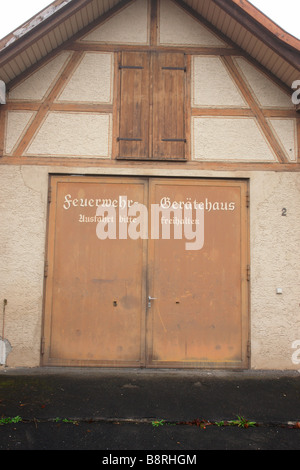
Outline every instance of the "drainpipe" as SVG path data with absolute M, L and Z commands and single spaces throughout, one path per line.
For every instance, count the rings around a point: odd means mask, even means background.
M 2 339 L 0 339 L 0 365 L 5 365 L 6 363 L 6 358 L 7 354 L 6 347 L 6 342 L 4 338 L 5 330 L 5 308 L 7 304 L 7 299 L 4 299 L 3 302 L 3 308 L 2 327 Z
M 2 338 L 0 338 L 0 365 L 5 365 L 7 353 L 6 342 L 4 339 L 5 329 L 5 308 L 7 304 L 7 299 L 3 299 L 3 307 L 2 328 Z M 4 81 L 0 80 L 0 105 L 2 104 L 6 104 L 6 85 Z
M 6 363 L 7 351 L 6 343 L 7 343 L 4 338 L 5 330 L 5 308 L 7 304 L 7 299 L 3 299 L 3 303 L 2 330 L 2 339 L 0 336 L 0 365 L 5 365 Z M 6 104 L 6 85 L 4 81 L 0 80 L 0 105 L 2 104 Z

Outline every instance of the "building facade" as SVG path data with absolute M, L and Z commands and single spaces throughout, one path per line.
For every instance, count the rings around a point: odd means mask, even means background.
M 68 366 L 176 368 L 299 369 L 300 343 L 300 245 L 299 114 L 292 99 L 292 85 L 299 76 L 299 41 L 288 36 L 280 43 L 272 23 L 247 4 L 244 10 L 238 0 L 227 2 L 208 0 L 188 3 L 170 0 L 138 0 L 116 2 L 54 1 L 52 14 L 36 17 L 36 25 L 26 24 L 20 37 L 3 42 L 0 54 L 1 78 L 7 85 L 6 104 L 0 105 L 1 296 L 1 364 L 9 367 Z

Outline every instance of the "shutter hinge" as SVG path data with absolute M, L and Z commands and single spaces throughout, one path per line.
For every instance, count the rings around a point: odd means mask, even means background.
M 145 68 L 141 66 L 137 66 L 123 65 L 119 65 L 119 69 L 128 69 L 141 70 Z
M 45 337 L 42 337 L 41 340 L 41 354 L 43 355 L 45 351 Z
M 251 272 L 250 267 L 250 265 L 247 265 L 247 281 L 250 281 Z
M 47 277 L 48 275 L 48 261 L 46 261 L 44 267 L 44 277 Z
M 142 139 L 140 138 L 127 138 L 117 137 L 117 141 L 142 141 Z
M 186 72 L 187 68 L 186 70 L 186 67 L 174 67 L 168 66 L 164 66 L 163 65 L 162 70 L 180 70 Z

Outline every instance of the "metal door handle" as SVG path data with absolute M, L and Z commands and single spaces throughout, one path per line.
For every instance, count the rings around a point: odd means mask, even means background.
M 156 298 L 149 296 L 148 297 L 148 308 L 151 308 L 151 300 L 156 300 Z

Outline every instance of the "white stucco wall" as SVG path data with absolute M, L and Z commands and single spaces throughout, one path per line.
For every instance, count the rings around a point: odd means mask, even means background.
M 113 74 L 114 56 L 112 53 L 92 52 L 86 52 L 83 56 L 81 61 L 61 92 L 56 101 L 61 102 L 73 102 L 102 103 L 112 103 L 113 97 Z
M 101 43 L 128 44 L 149 44 L 150 29 L 149 26 L 149 16 L 150 10 L 149 5 L 149 1 L 141 0 L 137 0 L 125 8 L 118 14 L 114 15 L 101 25 L 96 27 L 80 40 L 84 43 L 94 42 Z
M 47 175 L 44 170 L 41 176 L 39 169 L 30 167 L 8 166 L 1 165 L 0 170 L 0 211 L 1 215 L 0 234 L 1 246 L 0 253 L 1 331 L 3 326 L 3 317 L 2 306 L 3 300 L 7 298 L 7 304 L 5 310 L 4 333 L 4 339 L 8 341 L 11 347 L 11 351 L 7 358 L 7 365 L 20 366 L 34 366 L 39 363 L 43 294 L 43 281 L 46 225 L 47 193 Z
M 13 152 L 16 147 L 20 142 L 33 118 L 34 118 L 37 112 L 27 111 L 12 110 L 7 112 L 6 124 L 5 135 L 5 140 L 4 153 L 9 155 Z
M 227 172 L 144 169 L 102 169 L 20 166 L 0 166 L 0 204 L 1 216 L 0 233 L 1 245 L 0 290 L 2 297 L 7 299 L 5 322 L 5 340 L 9 342 L 11 350 L 7 357 L 7 366 L 38 366 L 40 359 L 40 343 L 42 330 L 43 296 L 43 276 L 47 227 L 47 186 L 49 173 L 116 175 L 136 175 L 159 176 L 248 178 L 250 182 L 250 250 L 251 254 L 250 315 L 251 367 L 258 369 L 296 369 L 300 367 L 292 362 L 293 342 L 300 339 L 300 289 L 298 280 L 300 276 L 300 231 L 299 227 L 300 213 L 299 199 L 300 195 L 300 181 L 297 173 L 257 172 Z M 282 294 L 275 293 L 277 288 L 282 289 Z M 286 209 L 286 216 L 282 216 L 282 208 Z
M 9 100 L 17 100 L 40 101 L 45 97 L 48 91 L 57 79 L 64 66 L 67 62 L 71 55 L 71 52 L 64 51 L 58 54 L 55 58 L 51 59 L 45 64 L 34 72 L 28 77 L 12 88 L 9 92 L 8 96 Z
M 187 45 L 208 47 L 211 46 L 228 46 L 220 38 L 203 25 L 198 22 L 195 18 L 185 12 L 173 2 L 169 0 L 161 0 L 159 8 L 159 43 L 163 45 Z
M 293 352 L 292 343 L 300 338 L 300 284 L 300 208 L 299 204 L 300 188 L 299 174 L 283 173 L 257 173 L 251 178 L 251 267 L 252 271 L 251 284 L 251 326 L 252 368 L 298 368 L 292 362 L 291 357 Z M 282 294 L 275 293 L 277 288 L 282 289 Z M 282 215 L 282 209 L 286 209 L 286 216 Z
M 111 142 L 112 118 L 111 114 L 95 114 L 72 112 L 49 112 L 40 128 L 37 132 L 28 148 L 25 152 L 25 155 L 36 156 L 47 156 L 86 157 L 111 158 Z
M 197 160 L 249 162 L 249 161 L 264 162 L 276 162 L 276 157 L 261 130 L 255 118 L 238 117 L 192 117 L 192 159 Z
M 211 56 L 192 56 L 192 107 L 224 107 L 249 108 L 239 89 L 222 62 L 221 57 Z

